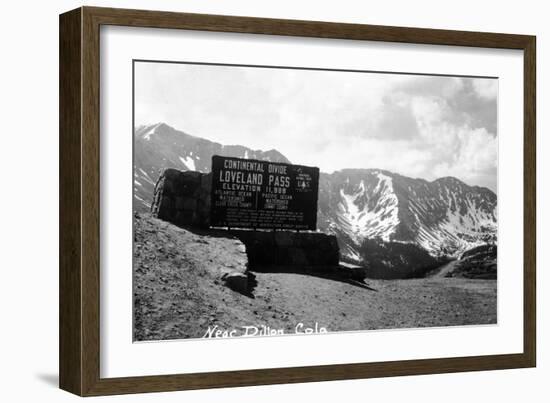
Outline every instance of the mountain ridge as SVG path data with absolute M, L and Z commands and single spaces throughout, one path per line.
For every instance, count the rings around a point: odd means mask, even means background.
M 370 169 L 366 170 L 344 170 L 329 174 L 322 174 L 320 179 L 318 227 L 323 231 L 338 235 L 346 256 L 356 261 L 361 259 L 359 250 L 364 239 L 378 238 L 386 242 L 416 243 L 435 256 L 447 255 L 456 257 L 462 252 L 483 243 L 496 242 L 496 196 L 490 189 L 470 186 L 455 178 L 451 180 L 436 180 L 429 182 L 423 179 L 414 179 L 385 170 Z
M 497 213 L 497 198 L 493 191 L 485 187 L 471 186 L 452 176 L 441 177 L 430 181 L 420 178 L 412 178 L 383 169 L 369 168 L 347 168 L 329 173 L 321 173 L 319 183 L 318 230 L 337 235 L 344 259 L 356 262 L 363 261 L 363 242 L 369 239 L 379 239 L 385 242 L 411 243 L 420 246 L 434 256 L 458 256 L 467 249 L 486 243 L 496 243 Z M 164 123 L 136 127 L 134 135 L 134 210 L 143 212 L 149 209 L 155 183 L 160 171 L 169 167 L 183 170 L 210 171 L 211 156 L 215 154 L 245 158 L 291 163 L 284 155 L 275 149 L 265 151 L 252 149 L 241 145 L 225 145 L 179 131 Z

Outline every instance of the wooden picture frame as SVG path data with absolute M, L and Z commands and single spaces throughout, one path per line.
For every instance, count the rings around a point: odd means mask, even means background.
M 532 367 L 536 365 L 536 289 L 535 285 L 536 227 L 536 117 L 536 42 L 534 36 L 366 25 L 177 13 L 168 12 L 82 7 L 60 16 L 60 306 L 60 388 L 81 396 L 102 395 L 320 381 Z M 524 234 L 523 257 L 524 298 L 523 353 L 497 355 L 316 366 L 117 378 L 100 378 L 100 282 L 99 271 L 100 219 L 99 204 L 100 174 L 99 119 L 100 29 L 102 25 L 160 28 L 327 38 L 522 50 L 524 63 Z

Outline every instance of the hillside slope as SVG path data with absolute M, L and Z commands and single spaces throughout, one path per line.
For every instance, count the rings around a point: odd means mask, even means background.
M 483 279 L 497 279 L 497 245 L 482 245 L 464 252 L 451 272 L 446 275 L 449 277 L 461 277 Z
M 454 278 L 439 278 L 404 280 L 369 280 L 363 284 L 288 272 L 254 272 L 250 274 L 254 279 L 251 293 L 248 297 L 226 287 L 220 279 L 219 272 L 224 268 L 241 264 L 242 251 L 240 242 L 221 233 L 195 233 L 153 218 L 146 214 L 136 214 L 134 222 L 134 339 L 138 341 L 203 337 L 209 329 L 237 330 L 237 336 L 243 336 L 243 326 L 251 326 L 260 329 L 263 325 L 292 335 L 301 322 L 304 327 L 315 328 L 315 323 L 329 331 L 343 331 L 394 328 L 408 328 L 432 326 L 447 326 L 496 323 L 496 280 L 473 280 Z

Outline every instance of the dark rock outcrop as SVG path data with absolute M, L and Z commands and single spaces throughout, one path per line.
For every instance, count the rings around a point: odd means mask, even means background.
M 463 253 L 463 254 L 457 262 L 453 271 L 447 274 L 447 277 L 460 277 L 476 279 L 497 279 L 497 245 L 491 244 L 486 244 L 471 249 Z
M 249 292 L 248 287 L 248 278 L 247 274 L 236 272 L 230 272 L 232 273 L 227 273 L 222 276 L 222 278 L 227 286 L 231 289 L 245 295 Z

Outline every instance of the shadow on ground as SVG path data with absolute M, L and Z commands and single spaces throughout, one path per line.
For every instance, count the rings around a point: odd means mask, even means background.
M 370 286 L 362 280 L 351 277 L 347 272 L 348 268 L 343 266 L 325 267 L 317 267 L 311 268 L 299 266 L 255 266 L 248 269 L 254 272 L 271 273 L 284 273 L 301 274 L 339 282 L 348 284 L 371 291 L 378 291 L 378 290 Z

